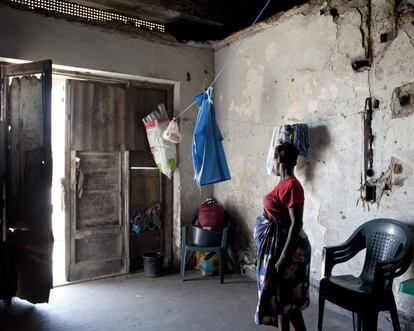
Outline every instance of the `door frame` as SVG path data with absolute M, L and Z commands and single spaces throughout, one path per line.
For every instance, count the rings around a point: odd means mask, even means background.
M 174 240 L 173 235 L 174 235 L 173 231 L 174 211 L 173 212 L 174 204 L 173 198 L 174 196 L 174 171 L 171 178 L 167 179 L 165 175 L 160 174 L 162 190 L 166 194 L 163 194 L 161 204 L 169 207 L 163 210 L 162 217 L 163 230 L 162 235 L 161 249 L 164 256 L 164 267 L 169 268 L 173 267 L 173 244 Z M 144 89 L 157 89 L 165 91 L 167 94 L 167 101 L 166 106 L 167 110 L 173 110 L 176 100 L 175 94 L 176 90 L 174 85 L 161 84 L 146 82 L 134 81 L 130 81 L 131 86 L 132 86 Z M 126 199 L 128 204 L 126 205 L 127 219 L 129 219 L 129 199 Z M 126 177 L 129 181 L 130 170 L 128 166 Z M 126 236 L 128 236 L 128 243 L 129 241 L 129 226 L 127 230 Z M 177 149 L 177 164 L 179 164 L 178 153 Z M 172 112 L 169 116 L 172 117 Z M 129 182 L 128 187 L 129 189 Z M 129 191 L 128 196 L 129 198 Z

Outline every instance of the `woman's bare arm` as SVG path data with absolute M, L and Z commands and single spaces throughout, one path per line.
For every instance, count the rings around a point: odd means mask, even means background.
M 293 253 L 293 249 L 295 245 L 299 235 L 301 229 L 303 224 L 303 204 L 294 204 L 292 207 L 288 209 L 291 222 L 286 242 L 279 259 L 275 265 L 276 270 L 279 271 L 280 266 L 282 265 L 286 258 L 286 257 L 290 257 Z

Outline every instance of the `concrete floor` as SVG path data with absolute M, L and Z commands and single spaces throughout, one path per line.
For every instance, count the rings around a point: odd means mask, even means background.
M 182 283 L 177 275 L 170 275 L 157 278 L 145 278 L 142 273 L 58 287 L 52 290 L 49 304 L 32 305 L 25 301 L 15 298 L 9 310 L 0 302 L 0 330 L 74 330 L 78 331 L 107 330 L 132 330 L 159 331 L 163 330 L 186 331 L 232 331 L 277 330 L 271 327 L 255 326 L 253 319 L 256 303 L 257 292 L 255 282 L 247 277 L 232 275 L 226 276 L 225 284 L 220 285 L 217 277 L 201 278 L 197 272 L 189 273 L 189 280 Z M 341 331 L 352 330 L 352 319 L 349 314 L 344 314 L 327 309 L 325 313 L 324 330 Z M 317 311 L 317 304 L 313 304 L 303 313 L 309 330 L 315 330 Z

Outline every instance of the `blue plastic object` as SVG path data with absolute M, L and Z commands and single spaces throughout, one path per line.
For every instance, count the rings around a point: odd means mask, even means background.
M 407 294 L 412 295 L 414 296 L 414 278 L 413 278 L 406 280 L 400 283 L 400 291 Z
M 225 181 L 231 179 L 222 143 L 223 138 L 216 121 L 215 112 L 211 96 L 212 87 L 205 92 L 196 96 L 195 99 L 200 109 L 197 118 L 194 132 L 192 150 L 192 156 L 195 175 L 194 179 L 199 186 L 207 185 Z

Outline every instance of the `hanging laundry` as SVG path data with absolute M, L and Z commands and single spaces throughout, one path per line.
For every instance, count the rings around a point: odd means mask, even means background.
M 217 125 L 214 108 L 212 100 L 212 88 L 209 88 L 207 91 L 194 97 L 200 109 L 197 118 L 194 132 L 192 148 L 192 156 L 195 175 L 194 179 L 199 186 L 207 185 L 225 181 L 231 179 L 222 143 L 223 138 Z
M 308 150 L 310 146 L 309 144 L 309 140 L 308 125 L 306 124 L 294 124 L 293 127 L 293 141 L 292 141 L 295 146 L 299 151 L 299 154 L 303 156 L 307 156 Z
M 275 127 L 273 130 L 272 136 L 270 144 L 266 163 L 266 167 L 268 175 L 274 175 L 274 151 L 276 146 L 282 144 L 287 143 L 291 143 L 295 145 L 299 152 L 301 156 L 306 156 L 310 147 L 309 142 L 309 134 L 308 125 L 299 123 L 299 124 L 288 125 L 284 125 L 279 127 Z
M 279 127 L 275 127 L 273 130 L 272 136 L 268 152 L 266 164 L 267 174 L 270 175 L 276 175 L 275 171 L 274 162 L 274 155 L 275 147 L 281 143 L 278 142 L 279 138 Z

